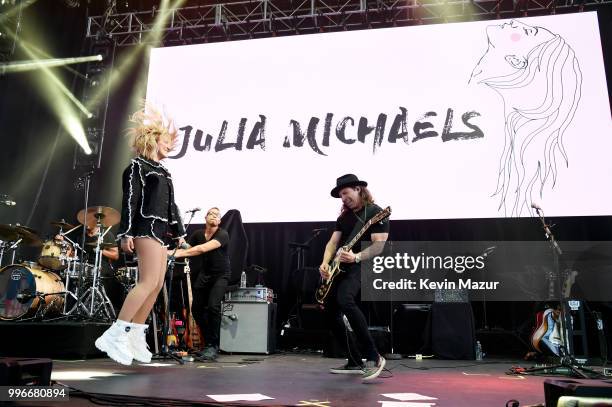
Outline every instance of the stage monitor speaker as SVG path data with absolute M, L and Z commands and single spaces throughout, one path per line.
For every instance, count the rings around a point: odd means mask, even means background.
M 568 396 L 563 396 L 559 398 L 556 407 L 612 407 L 612 399 L 597 398 Z
M 545 407 L 557 407 L 561 398 L 565 396 L 569 397 L 588 398 L 602 398 L 612 400 L 612 380 L 592 380 L 570 379 L 548 379 L 544 381 Z M 584 404 L 565 404 L 563 405 L 590 406 L 584 400 Z
M 471 360 L 475 359 L 475 333 L 473 316 L 471 304 L 459 302 L 453 303 L 437 303 L 433 302 L 431 309 L 431 344 L 432 352 L 438 357 L 442 359 L 461 360 Z
M 414 355 L 418 353 L 424 353 L 428 351 L 426 341 L 426 331 L 430 314 L 431 304 L 397 304 L 393 318 L 393 335 L 394 351 L 403 355 Z
M 51 382 L 52 363 L 52 359 L 14 358 L 0 358 L 0 386 L 23 386 L 28 385 L 49 386 Z
M 263 353 L 267 354 L 275 352 L 276 342 L 276 311 L 277 305 L 264 302 L 225 302 L 223 305 L 224 315 L 221 322 L 220 343 L 220 349 L 225 352 L 250 353 Z

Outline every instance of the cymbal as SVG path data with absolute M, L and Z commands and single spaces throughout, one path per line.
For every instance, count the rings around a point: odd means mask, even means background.
M 21 243 L 26 245 L 33 246 L 40 246 L 42 243 L 35 230 L 31 229 L 31 228 L 19 225 L 12 225 L 0 225 L 0 239 L 6 241 L 16 241 L 22 239 Z
M 105 227 L 109 227 L 119 223 L 121 217 L 119 212 L 111 207 L 97 206 L 87 208 L 87 214 L 84 209 L 77 213 L 77 218 L 80 223 L 87 226 L 91 228 L 97 224 L 97 219 L 100 218 L 100 223 Z
M 106 243 L 104 242 L 100 244 L 101 249 L 107 249 L 111 248 L 116 247 L 118 246 L 114 243 Z M 94 247 L 98 244 L 95 242 L 88 242 L 84 244 L 87 246 L 92 246 Z
M 65 229 L 67 230 L 72 229 L 76 226 L 66 222 L 63 218 L 62 220 L 58 221 L 54 221 L 50 222 L 51 225 L 60 228 Z
M 0 224 L 0 239 L 4 241 L 14 241 L 18 239 L 17 236 L 17 231 L 15 226 L 11 225 Z

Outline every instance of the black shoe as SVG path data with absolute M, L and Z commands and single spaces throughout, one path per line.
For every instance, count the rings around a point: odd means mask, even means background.
M 216 347 L 212 346 L 207 346 L 209 347 L 205 347 L 205 349 L 197 354 L 201 359 L 208 360 L 212 361 L 217 359 L 218 353 L 218 351 Z
M 363 374 L 364 369 L 364 365 L 351 365 L 347 362 L 345 365 L 335 368 L 331 368 L 330 367 L 329 372 L 333 374 Z
M 383 357 L 379 355 L 377 362 L 371 361 L 366 361 L 366 365 L 363 371 L 362 380 L 367 381 L 372 380 L 379 376 L 385 365 L 387 361 Z

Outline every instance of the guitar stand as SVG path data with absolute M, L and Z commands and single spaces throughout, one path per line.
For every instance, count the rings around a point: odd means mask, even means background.
M 174 255 L 178 248 L 178 239 L 177 244 L 172 255 L 169 256 L 167 264 L 167 270 L 165 284 L 164 288 L 166 291 L 168 298 L 165 305 L 165 317 L 162 330 L 163 330 L 163 339 L 161 349 L 157 354 L 153 355 L 152 359 L 159 360 L 173 359 L 181 365 L 184 365 L 185 361 L 173 353 L 169 352 L 168 345 L 168 339 L 170 327 L 169 325 L 170 315 L 170 303 L 171 299 L 173 275 L 175 263 L 175 259 Z M 184 228 L 187 231 L 195 215 L 195 211 L 191 211 L 191 216 Z
M 173 256 L 168 260 L 166 277 L 164 289 L 167 293 L 168 299 L 165 303 L 165 316 L 162 331 L 163 332 L 162 339 L 162 345 L 160 350 L 157 354 L 153 355 L 152 359 L 157 360 L 163 360 L 172 359 L 182 365 L 186 362 L 181 358 L 169 351 L 168 344 L 168 339 L 170 327 L 169 325 L 170 315 L 170 303 L 172 290 L 173 270 L 174 272 L 175 260 Z
M 559 363 L 553 365 L 534 367 L 525 369 L 521 368 L 511 368 L 509 374 L 536 374 L 541 372 L 545 374 L 557 374 L 586 379 L 601 378 L 603 375 L 596 371 L 579 365 L 573 355 L 568 336 L 568 326 L 570 330 L 572 325 L 571 317 L 567 309 L 568 305 L 561 288 L 559 258 L 563 253 L 559 245 L 550 229 L 551 226 L 547 224 L 543 214 L 539 207 L 534 207 L 540 219 L 546 237 L 550 243 L 553 256 L 553 271 L 556 273 L 558 286 L 557 288 L 560 299 L 561 312 L 559 318 L 563 323 L 560 330 L 561 334 L 561 346 L 559 347 L 560 357 Z
M 511 368 L 509 373 L 518 375 L 527 374 L 536 374 L 540 373 L 549 374 L 567 375 L 571 377 L 577 377 L 583 379 L 590 379 L 601 378 L 602 374 L 594 370 L 578 365 L 575 359 L 569 355 L 565 355 L 560 358 L 559 363 L 551 365 L 527 368 L 526 369 L 518 368 Z M 561 351 L 565 354 L 565 348 Z

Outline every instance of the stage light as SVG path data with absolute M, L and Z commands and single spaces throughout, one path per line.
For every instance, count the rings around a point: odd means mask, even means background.
M 80 6 L 80 1 L 78 0 L 64 0 L 64 3 L 70 8 L 76 8 Z
M 104 86 L 100 86 L 97 92 L 94 93 L 87 104 L 89 109 L 98 103 L 105 96 L 107 91 L 111 92 L 120 85 L 121 81 L 127 77 L 126 73 L 139 59 L 141 53 L 145 51 L 149 45 L 154 46 L 158 46 L 163 34 L 163 28 L 171 16 L 171 10 L 181 7 L 186 0 L 175 0 L 171 5 L 169 0 L 162 0 L 157 15 L 149 32 L 142 38 L 142 42 L 137 46 L 133 48 L 132 52 L 125 56 L 117 67 L 109 71 L 102 82 Z
M 0 15 L 0 23 L 7 19 L 12 17 L 16 14 L 23 12 L 24 9 L 29 6 L 36 2 L 38 0 L 24 0 L 15 6 L 16 1 L 12 0 L 11 1 L 5 0 L 0 0 L 5 2 L 0 5 L 9 5 L 14 6 L 7 11 L 3 11 Z

